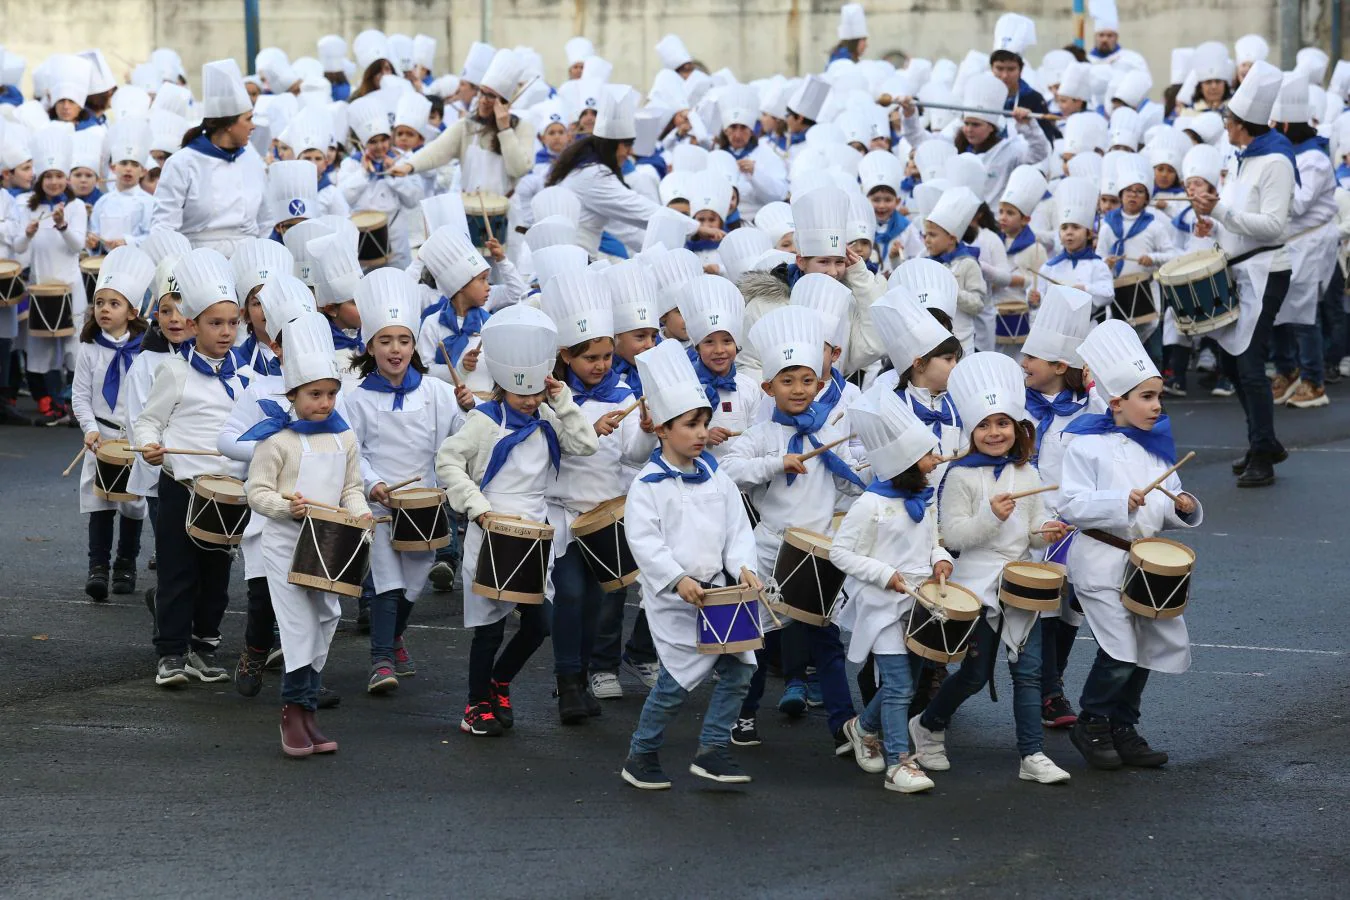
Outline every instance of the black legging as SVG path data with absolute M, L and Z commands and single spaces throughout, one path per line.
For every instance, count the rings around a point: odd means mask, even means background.
M 519 604 L 520 624 L 517 632 L 498 657 L 497 652 L 503 641 L 508 615 L 494 623 L 475 627 L 469 655 L 469 703 L 474 704 L 490 700 L 491 682 L 509 683 L 516 675 L 549 635 L 549 631 L 544 604 Z

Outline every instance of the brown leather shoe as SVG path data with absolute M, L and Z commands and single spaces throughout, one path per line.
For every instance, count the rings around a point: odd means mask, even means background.
M 308 710 L 303 710 L 304 727 L 312 744 L 312 753 L 334 753 L 338 748 L 337 742 L 329 739 L 318 730 L 316 722 L 316 712 Z
M 308 756 L 316 751 L 306 725 L 306 711 L 300 704 L 285 704 L 282 708 L 280 730 L 282 749 L 287 756 L 296 757 Z

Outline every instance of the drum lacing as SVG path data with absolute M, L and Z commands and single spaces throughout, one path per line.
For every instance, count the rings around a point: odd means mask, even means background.
M 813 554 L 807 553 L 788 574 L 785 581 L 790 581 L 796 574 L 809 560 L 812 564 L 812 572 L 816 582 L 817 596 L 823 598 L 824 594 L 824 587 L 821 582 L 820 571 L 815 562 L 816 558 Z M 822 610 L 823 614 L 826 619 L 832 618 L 838 598 L 836 594 L 828 610 Z M 773 581 L 776 595 L 779 599 L 772 601 L 776 604 L 781 602 L 781 591 L 778 584 L 771 576 L 767 581 Z M 782 551 L 780 547 L 780 557 Z
M 237 561 L 241 555 L 238 545 L 222 545 L 201 541 L 191 534 L 190 528 L 195 527 L 196 519 L 205 513 L 207 509 L 218 506 L 216 499 L 208 499 L 194 517 L 193 512 L 192 497 L 189 498 L 185 519 L 185 533 L 188 538 L 197 548 L 202 550 L 223 552 L 230 556 L 232 561 Z M 241 519 L 241 525 L 249 519 L 247 515 Z M 234 531 L 227 532 L 227 537 L 234 537 Z M 224 523 L 224 517 L 220 516 L 220 521 Z M 198 496 L 194 492 L 192 496 Z
M 1156 611 L 1167 609 L 1169 604 L 1179 591 L 1188 586 L 1191 575 L 1188 571 L 1184 576 L 1181 577 L 1173 588 L 1160 602 L 1154 594 L 1152 580 L 1146 577 L 1142 579 L 1152 609 Z M 1145 575 L 1149 574 L 1132 563 L 1128 559 L 1120 590 L 1123 595 L 1127 585 L 1135 573 L 1144 572 Z
M 763 580 L 761 594 L 762 599 L 769 605 L 780 605 L 782 601 L 781 589 L 779 583 L 771 575 Z
M 316 530 L 312 524 L 312 519 L 307 516 L 301 530 L 308 533 L 316 557 L 323 572 L 324 578 L 331 583 L 338 583 L 359 556 L 360 545 L 370 544 L 373 539 L 373 530 L 363 528 L 360 543 L 357 548 L 338 572 L 336 577 L 330 572 L 322 551 L 318 544 Z
M 395 521 L 390 524 L 392 534 L 399 519 L 406 520 L 417 534 L 421 541 L 428 543 L 434 540 L 434 535 L 423 531 L 415 518 L 409 515 L 401 508 L 394 509 Z M 443 506 L 439 505 L 436 508 L 436 513 L 431 522 L 431 531 L 434 533 L 437 524 L 445 514 Z
M 540 539 L 533 539 L 530 551 L 525 554 L 512 570 L 506 579 L 501 579 L 497 570 L 493 543 L 490 539 L 491 533 L 485 531 L 484 536 L 493 578 L 493 588 L 500 594 L 504 589 L 504 585 L 508 584 L 514 579 L 516 575 L 530 558 L 535 555 L 534 548 L 540 543 Z M 547 559 L 543 566 L 543 581 L 547 584 Z
M 606 572 L 613 580 L 621 579 L 626 573 L 616 571 L 590 549 L 585 542 L 578 539 L 574 542 L 581 548 L 583 555 Z M 611 525 L 610 530 L 614 538 L 615 560 L 621 562 L 623 546 L 620 541 L 618 529 Z
M 702 606 L 698 607 L 699 615 L 707 629 L 716 639 L 716 644 L 725 645 L 729 643 L 729 639 L 742 612 L 748 610 L 748 604 L 744 601 L 740 601 L 735 604 L 736 607 L 723 633 L 719 633 L 707 616 Z M 764 634 L 757 616 L 753 621 L 757 635 L 762 638 Z

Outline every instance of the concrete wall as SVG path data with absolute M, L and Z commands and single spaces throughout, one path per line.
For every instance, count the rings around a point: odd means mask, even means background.
M 693 53 L 713 70 L 727 65 L 743 80 L 780 72 L 820 71 L 835 40 L 837 0 L 433 0 L 261 0 L 261 46 L 278 45 L 293 56 L 313 55 L 315 38 L 332 31 L 350 38 L 369 26 L 406 34 L 425 33 L 439 39 L 438 71 L 458 71 L 468 45 L 482 35 L 483 5 L 491 6 L 489 40 L 497 44 L 534 46 L 544 57 L 552 80 L 562 78 L 564 41 L 573 34 L 586 34 L 616 67 L 614 79 L 646 86 L 658 65 L 652 46 L 669 30 L 680 34 Z M 48 0 L 37 7 L 28 0 L 0 0 L 1 43 L 35 63 L 48 53 L 101 46 L 119 72 L 146 58 L 153 47 L 167 44 L 181 52 L 195 87 L 201 62 L 224 56 L 244 57 L 243 0 Z M 1072 34 L 1071 0 L 1010 0 L 996 5 L 973 0 L 869 0 L 870 57 L 894 51 L 931 58 L 945 55 L 959 60 L 968 48 L 988 49 L 995 20 L 1005 11 L 1020 11 L 1037 19 L 1040 41 L 1031 58 L 1070 41 Z M 1268 0 L 1120 0 L 1122 43 L 1146 55 L 1159 85 L 1166 84 L 1171 48 L 1213 39 L 1229 42 L 1248 31 L 1262 34 L 1278 49 L 1277 4 Z M 1330 0 L 1302 0 L 1304 15 L 1302 39 L 1327 43 Z

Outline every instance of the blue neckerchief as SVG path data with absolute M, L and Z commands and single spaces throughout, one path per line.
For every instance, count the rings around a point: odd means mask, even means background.
M 724 231 L 729 231 L 733 230 L 741 224 L 741 218 L 740 209 L 731 210 L 724 223 Z
M 348 431 L 350 427 L 334 409 L 324 420 L 296 420 L 275 401 L 268 399 L 258 399 L 258 404 L 264 414 L 264 418 L 239 436 L 235 442 L 261 441 L 285 429 L 304 435 L 323 434 L 338 434 Z
M 845 60 L 854 61 L 848 49 L 841 45 L 837 45 L 835 49 L 831 53 L 828 62 L 833 62 L 839 60 Z
M 246 147 L 242 147 L 229 150 L 222 149 L 211 142 L 207 136 L 200 135 L 189 142 L 186 149 L 190 149 L 212 158 L 222 160 L 231 164 L 244 154 Z
M 1052 399 L 1047 399 L 1041 392 L 1027 388 L 1026 394 L 1026 410 L 1036 423 L 1036 451 L 1038 456 L 1043 439 L 1056 417 L 1072 417 L 1086 407 L 1087 396 L 1078 397 L 1068 390 L 1061 391 Z
M 737 391 L 736 378 L 736 365 L 733 361 L 727 375 L 716 375 L 702 362 L 696 347 L 689 347 L 686 352 L 703 387 L 711 407 L 715 411 L 720 407 L 719 390 L 725 390 L 733 393 Z
M 1151 194 L 1156 198 L 1159 195 L 1165 194 L 1170 195 L 1179 195 L 1184 194 L 1184 187 L 1179 184 L 1173 185 L 1172 187 L 1164 188 L 1157 185 L 1156 180 Z
M 633 389 L 622 382 L 616 369 L 612 367 L 595 386 L 586 386 L 569 367 L 565 375 L 566 382 L 573 392 L 573 399 L 579 406 L 590 400 L 608 403 L 618 403 L 628 400 L 634 396 Z
M 474 408 L 499 425 L 505 424 L 509 432 L 494 445 L 488 465 L 479 487 L 484 490 L 505 464 L 512 449 L 526 440 L 536 431 L 541 431 L 547 444 L 550 463 L 556 472 L 560 466 L 561 452 L 559 441 L 555 430 L 551 423 L 543 420 L 537 412 L 532 416 L 527 416 L 515 410 L 503 401 L 490 401 Z
M 748 157 L 755 149 L 755 145 L 747 144 L 745 147 L 738 149 L 728 146 L 725 152 L 729 153 L 735 160 L 739 161 Z
M 260 371 L 267 375 L 278 376 L 282 374 L 281 362 L 277 357 L 273 356 L 269 358 L 264 357 L 262 349 L 255 335 L 250 334 L 248 338 L 236 350 L 247 360 L 247 364 L 256 372 Z
M 847 383 L 845 378 L 837 368 L 831 366 L 828 384 L 825 390 L 815 402 L 822 407 L 827 415 L 832 412 L 842 397 L 843 390 Z
M 196 371 L 205 376 L 218 380 L 231 400 L 236 399 L 234 391 L 229 382 L 232 377 L 237 377 L 243 387 L 247 387 L 249 379 L 245 376 L 237 372 L 237 358 L 233 352 L 228 353 L 218 369 L 214 368 L 205 358 L 195 352 L 189 351 L 186 355 L 190 366 Z
M 631 156 L 626 159 L 620 168 L 621 173 L 625 175 L 631 175 L 636 169 L 636 164 Z
M 798 267 L 795 262 L 785 263 L 785 279 L 790 290 L 804 274 Z
M 67 202 L 67 197 L 63 194 L 51 197 L 45 197 L 39 201 L 39 205 L 44 205 L 53 209 L 57 206 Z
M 1082 250 L 1072 253 L 1066 250 L 1062 250 L 1059 254 L 1047 261 L 1046 265 L 1051 266 L 1067 260 L 1072 262 L 1071 268 L 1076 268 L 1077 262 L 1100 259 L 1091 246 L 1085 246 Z
M 1187 205 L 1180 213 L 1171 220 L 1173 226 L 1180 231 L 1189 234 L 1192 230 L 1192 223 L 1186 220 L 1194 214 L 1193 207 Z
M 536 153 L 534 160 L 535 164 L 551 164 L 556 160 L 557 156 L 545 148 L 541 148 Z
M 1293 146 L 1295 156 L 1300 155 L 1306 152 L 1319 152 L 1330 158 L 1329 141 L 1327 138 L 1316 135 L 1298 144 Z
M 708 451 L 704 451 L 693 461 L 695 473 L 687 473 L 671 468 L 662 456 L 660 445 L 649 456 L 649 461 L 658 466 L 661 471 L 643 476 L 641 480 L 646 483 L 657 483 L 669 479 L 678 479 L 690 484 L 701 484 L 709 480 L 718 467 L 716 460 Z
M 1114 50 L 1109 53 L 1102 53 L 1095 46 L 1088 51 L 1089 55 L 1099 59 L 1107 59 L 1119 52 L 1120 48 L 1119 46 Z
M 896 490 L 890 481 L 874 478 L 872 482 L 867 486 L 866 491 L 891 499 L 903 499 L 906 510 L 913 522 L 918 523 L 922 522 L 927 509 L 935 493 L 934 488 L 930 486 L 917 491 L 904 491 Z
M 1350 164 L 1343 163 L 1335 169 L 1335 176 L 1339 186 L 1346 187 L 1350 184 Z
M 1011 455 L 995 457 L 974 450 L 950 462 L 949 467 L 992 467 L 994 478 L 998 479 L 1007 465 L 1016 463 L 1016 459 Z
M 720 246 L 720 242 L 712 239 L 691 239 L 686 242 L 685 248 L 695 253 L 705 251 L 717 250 Z
M 636 396 L 642 396 L 642 384 L 637 367 L 616 354 L 613 359 L 611 371 L 616 372 L 621 379 L 630 387 Z
M 789 146 L 806 143 L 806 134 L 805 130 L 800 132 L 790 133 L 787 137 L 787 143 Z
M 970 245 L 959 241 L 957 245 L 953 250 L 946 253 L 931 257 L 931 258 L 949 267 L 957 258 L 966 256 L 970 257 L 978 261 L 980 254 L 979 248 Z
M 1252 158 L 1256 158 L 1267 155 L 1280 155 L 1285 157 L 1293 168 L 1296 184 L 1302 186 L 1296 162 L 1294 147 L 1284 134 L 1273 129 L 1253 139 L 1245 149 L 1236 153 L 1240 168 L 1242 162 Z
M 465 313 L 463 325 L 458 322 L 458 318 L 452 305 L 448 301 L 438 314 L 438 322 L 451 333 L 437 347 L 435 363 L 456 367 L 472 335 L 480 334 L 490 315 L 483 307 L 472 307 Z
M 17 197 L 27 192 L 27 190 L 25 189 L 14 187 L 4 189 L 9 193 L 11 197 Z
M 1111 414 L 1086 414 L 1078 417 L 1065 428 L 1065 432 L 1075 434 L 1121 434 L 1137 443 L 1147 451 L 1170 464 L 1176 463 L 1176 449 L 1169 418 L 1166 414 L 1159 418 L 1152 430 L 1146 431 L 1130 426 L 1117 426 Z
M 1012 110 L 1017 102 L 1023 95 L 1037 93 L 1024 79 L 1019 78 L 1018 87 L 1016 92 L 1006 97 L 1002 108 L 1006 111 Z
M 1125 229 L 1123 208 L 1117 208 L 1105 214 L 1104 223 L 1110 227 L 1116 238 L 1112 246 L 1111 255 L 1124 258 L 1126 251 L 1126 242 L 1144 232 L 1154 220 L 1152 214 L 1146 210 L 1142 211 L 1126 233 Z M 1118 277 L 1123 270 L 1124 259 L 1117 260 L 1113 268 L 1113 274 Z
M 284 245 L 284 238 L 275 226 L 270 233 L 268 239 L 277 243 Z
M 402 382 L 396 386 L 389 382 L 387 378 L 376 371 L 362 379 L 358 386 L 363 389 L 380 393 L 394 393 L 393 410 L 402 410 L 405 396 L 417 390 L 422 382 L 422 374 L 410 366 L 405 372 Z
M 195 347 L 196 338 L 192 337 L 184 340 L 177 345 L 171 348 L 171 352 L 177 353 L 186 360 L 190 360 L 192 355 L 192 351 Z
M 1036 238 L 1031 228 L 1026 226 L 1014 236 L 1010 244 L 1007 245 L 1006 252 L 1009 258 L 1026 249 L 1035 243 Z
M 601 238 L 598 249 L 599 253 L 617 257 L 623 259 L 629 259 L 628 250 L 622 242 L 609 232 L 606 231 L 601 233 Z
M 901 192 L 907 195 L 911 195 L 919 182 L 917 176 L 905 176 L 900 183 L 900 188 Z
M 659 150 L 651 155 L 641 156 L 635 157 L 637 165 L 648 165 L 654 168 L 660 178 L 664 178 L 668 173 L 668 166 L 661 153 Z
M 7 104 L 17 106 L 22 105 L 25 101 L 21 92 L 15 85 L 4 85 L 2 90 L 0 90 L 0 105 Z
M 332 186 L 332 183 L 327 172 L 325 172 L 320 175 L 317 187 L 317 190 L 321 192 L 326 188 Z
M 116 410 L 123 372 L 129 369 L 135 357 L 141 350 L 143 335 L 130 337 L 120 345 L 107 339 L 101 331 L 94 335 L 94 343 L 113 351 L 113 356 L 105 372 L 102 393 L 109 410 Z
M 106 124 L 106 116 L 95 116 L 91 114 L 85 118 L 74 122 L 74 131 L 79 132 L 101 125 Z
M 104 192 L 96 186 L 90 193 L 84 196 L 76 196 L 76 199 L 80 200 L 90 205 L 94 204 L 103 196 Z
M 778 134 L 771 134 L 766 136 L 767 140 L 780 152 L 786 152 L 788 145 L 786 137 Z
M 909 219 L 897 212 L 893 212 L 885 224 L 878 224 L 874 232 L 874 243 L 878 250 L 878 257 L 886 260 L 891 242 L 898 238 L 909 225 Z
M 427 306 L 421 313 L 420 320 L 423 322 L 428 318 L 434 315 L 439 315 L 442 310 L 449 306 L 449 300 L 445 295 L 441 295 L 437 301 Z
M 948 394 L 943 394 L 939 402 L 939 410 L 932 409 L 907 393 L 903 388 L 896 392 L 904 399 L 908 399 L 910 405 L 916 416 L 926 425 L 930 426 L 935 436 L 940 438 L 942 434 L 941 427 L 945 425 L 961 428 L 961 421 L 954 404 Z
M 349 99 L 351 91 L 351 84 L 346 82 L 338 84 L 332 84 L 330 91 L 330 95 L 332 102 L 336 102 L 345 101 Z
M 329 323 L 335 350 L 355 349 L 358 354 L 365 352 L 365 345 L 359 336 L 349 336 L 341 329 L 337 327 L 334 321 L 330 318 Z
M 788 440 L 788 454 L 800 454 L 804 452 L 804 446 L 806 439 L 810 441 L 812 448 L 818 448 L 822 446 L 815 433 L 826 423 L 827 412 L 818 403 L 812 403 L 806 412 L 791 417 L 775 407 L 771 420 L 777 424 L 795 428 L 797 432 Z M 865 487 L 859 476 L 847 464 L 831 450 L 823 453 L 818 457 L 833 475 L 845 479 L 861 488 Z M 787 484 L 791 486 L 798 475 L 788 473 L 786 477 Z

